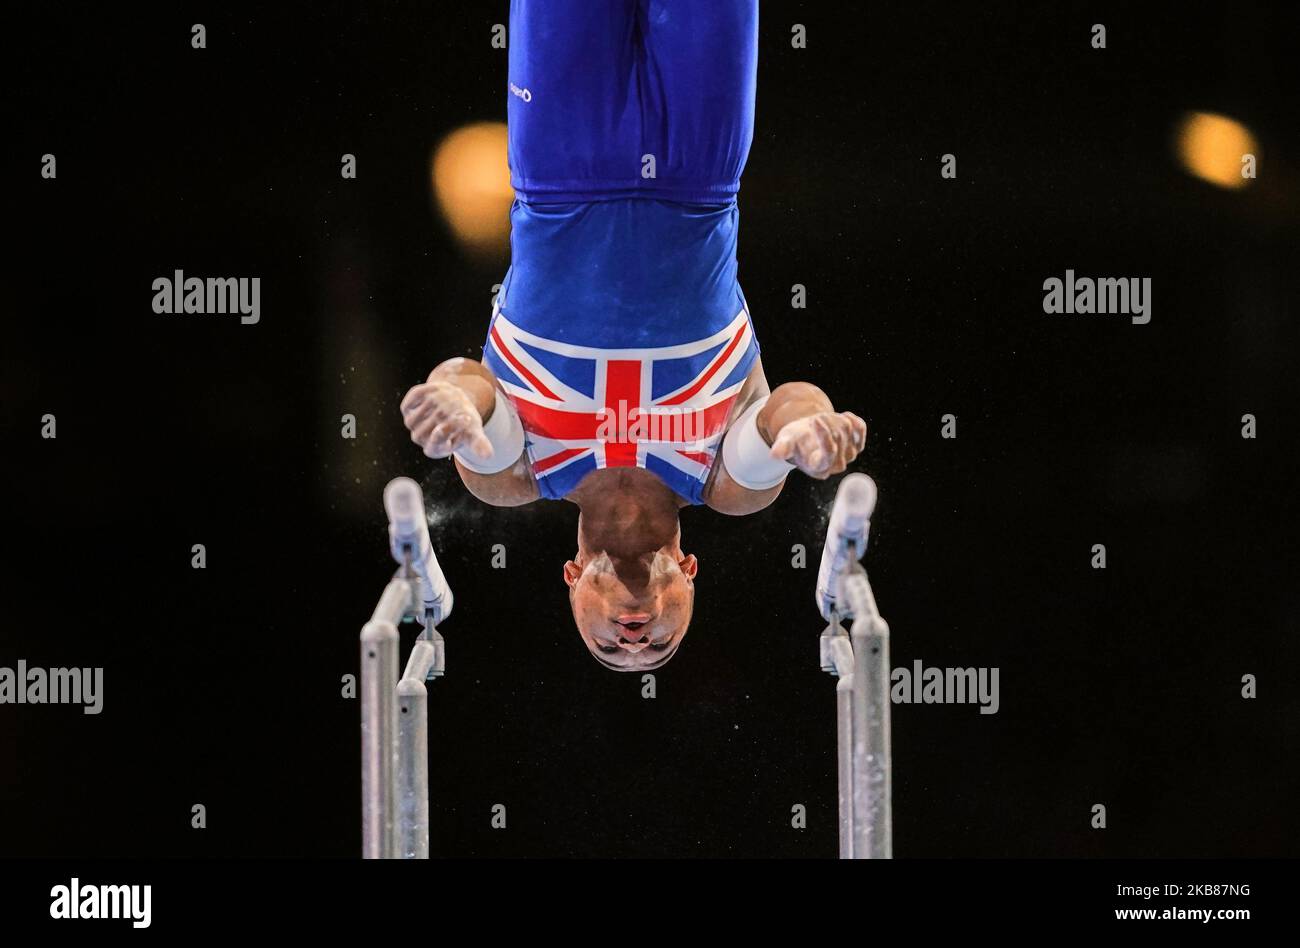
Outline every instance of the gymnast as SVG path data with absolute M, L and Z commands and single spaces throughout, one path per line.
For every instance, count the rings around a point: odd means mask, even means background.
M 660 667 L 674 655 L 689 627 L 699 563 L 682 549 L 679 508 L 701 504 L 728 516 L 754 513 L 772 504 L 793 468 L 820 480 L 842 472 L 865 446 L 866 424 L 852 412 L 838 412 L 818 386 L 797 380 L 769 389 L 748 308 L 737 279 L 738 188 L 753 135 L 757 53 L 758 0 L 512 0 L 509 31 L 508 154 L 513 188 L 511 262 L 494 305 L 481 362 L 456 357 L 443 362 L 404 396 L 400 408 L 411 438 L 431 458 L 452 457 L 466 489 L 488 505 L 517 506 L 541 499 L 570 501 L 578 506 L 577 553 L 562 567 L 574 618 L 587 649 L 604 666 L 622 672 Z

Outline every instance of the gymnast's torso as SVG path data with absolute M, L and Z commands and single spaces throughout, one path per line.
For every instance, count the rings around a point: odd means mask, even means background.
M 753 132 L 757 13 L 755 0 L 722 0 L 716 3 L 646 0 L 591 3 L 587 0 L 513 0 L 508 107 L 510 168 L 516 198 L 511 211 L 511 263 L 494 308 L 483 357 L 521 417 L 529 463 L 541 497 L 564 499 L 598 472 L 634 468 L 649 472 L 686 503 L 700 505 L 727 424 L 754 386 L 746 385 L 758 364 L 759 348 L 737 276 L 738 188 Z

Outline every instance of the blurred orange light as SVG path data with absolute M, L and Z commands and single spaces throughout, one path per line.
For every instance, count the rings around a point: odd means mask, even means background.
M 510 206 L 514 195 L 510 184 L 507 157 L 507 130 L 505 124 L 486 122 L 465 126 L 449 134 L 438 146 L 432 161 L 433 187 L 438 204 L 455 236 L 470 249 L 491 252 L 503 250 L 508 244 Z
M 1243 176 L 1243 157 L 1248 154 L 1257 156 L 1257 142 L 1245 126 L 1222 115 L 1198 112 L 1185 114 L 1179 129 L 1177 146 L 1180 158 L 1187 171 L 1197 177 L 1224 188 L 1237 189 L 1245 187 L 1252 179 Z

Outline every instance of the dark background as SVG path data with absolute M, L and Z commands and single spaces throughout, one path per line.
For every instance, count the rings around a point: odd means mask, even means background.
M 9 25 L 8 302 L 0 364 L 4 457 L 0 665 L 104 666 L 105 710 L 0 705 L 0 855 L 354 856 L 359 853 L 358 704 L 340 697 L 341 677 L 357 670 L 357 634 L 391 572 L 379 494 L 391 476 L 416 475 L 436 516 L 434 541 L 458 601 L 446 625 L 449 674 L 430 688 L 434 855 L 833 856 L 836 851 L 833 680 L 818 669 L 812 586 L 832 484 L 794 478 L 773 508 L 742 520 L 686 510 L 683 546 L 702 561 L 693 631 L 646 701 L 638 677 L 608 673 L 587 656 L 569 617 L 559 566 L 573 552 L 576 511 L 564 503 L 495 511 L 465 496 L 446 463 L 431 464 L 407 441 L 396 403 L 441 358 L 480 352 L 492 289 L 508 263 L 462 252 L 431 203 L 429 156 L 443 135 L 469 121 L 505 120 L 506 52 L 489 44 L 507 4 L 327 4 L 276 14 L 179 3 L 165 12 L 58 13 Z M 868 420 L 872 436 L 855 467 L 876 477 L 881 495 L 867 562 L 899 664 L 1000 667 L 1001 712 L 982 717 L 974 706 L 894 706 L 895 853 L 900 856 L 1237 856 L 1297 854 L 1296 473 L 1297 108 L 1292 29 L 1263 6 L 851 5 L 763 2 L 757 128 L 742 195 L 741 275 L 772 382 L 807 378 Z M 1224 112 L 1259 138 L 1259 181 L 1230 193 L 1186 175 L 1170 146 L 1178 117 L 1187 109 Z M 262 321 L 154 315 L 150 282 L 173 271 L 262 277 Z M 1044 316 L 1041 282 L 1070 268 L 1085 276 L 1151 276 L 1154 318 Z M 339 179 L 342 153 L 358 155 L 358 180 Z M 339 438 L 342 413 L 358 416 L 358 440 Z M 58 415 L 58 440 L 39 438 L 43 413 Z M 190 569 L 191 544 L 207 544 L 208 569 Z M 43 153 L 57 154 L 58 180 L 38 176 Z M 808 309 L 790 309 L 791 284 L 808 286 Z M 958 439 L 939 438 L 941 414 L 957 415 Z M 790 48 L 791 23 L 807 25 L 808 49 Z M 1258 440 L 1239 437 L 1243 413 L 1258 416 Z M 489 828 L 494 803 L 507 804 L 509 829 Z M 1092 543 L 1107 545 L 1108 569 L 1089 567 Z M 959 178 L 939 177 L 943 153 L 957 154 Z M 208 807 L 208 829 L 189 828 L 192 804 Z M 1108 806 L 1109 828 L 1089 828 L 1094 803 Z M 792 544 L 808 547 L 809 569 L 791 569 Z M 207 25 L 208 49 L 190 49 L 194 22 Z M 808 829 L 790 828 L 792 805 L 808 806 Z M 494 543 L 506 544 L 507 569 L 488 568 Z M 1259 676 L 1259 698 L 1239 696 L 1245 673 Z M 1108 27 L 1108 49 L 1089 46 L 1095 22 Z

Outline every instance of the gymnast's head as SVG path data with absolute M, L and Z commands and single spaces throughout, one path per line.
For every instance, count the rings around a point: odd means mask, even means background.
M 695 556 L 684 554 L 675 542 L 641 554 L 612 554 L 607 550 L 589 551 L 581 546 L 574 559 L 564 563 L 564 573 L 574 618 L 584 643 L 597 661 L 614 671 L 635 672 L 659 668 L 672 658 L 685 635 L 693 612 L 694 580 L 698 567 Z

